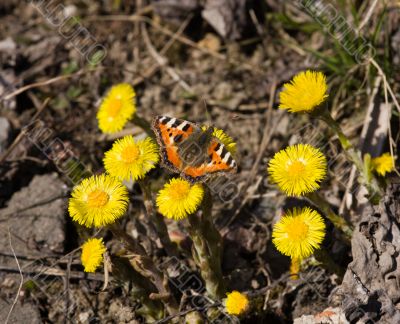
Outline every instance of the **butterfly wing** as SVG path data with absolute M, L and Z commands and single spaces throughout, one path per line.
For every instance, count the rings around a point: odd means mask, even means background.
M 199 132 L 200 128 L 196 125 L 190 122 L 183 120 L 166 116 L 157 116 L 153 119 L 152 128 L 156 135 L 156 137 L 161 149 L 162 164 L 174 172 L 181 172 L 184 167 L 183 162 L 178 152 L 179 146 L 185 141 L 195 132 Z
M 182 172 L 182 177 L 192 182 L 204 181 L 211 175 L 223 172 L 237 172 L 237 164 L 230 153 L 223 144 L 219 142 L 217 138 L 212 138 L 209 144 L 207 151 L 208 156 L 205 162 L 198 166 L 192 166 L 190 165 L 186 166 Z
M 227 149 L 217 138 L 209 136 L 212 132 L 211 128 L 206 131 L 202 131 L 200 127 L 193 123 L 187 121 L 166 116 L 156 116 L 153 120 L 152 127 L 161 149 L 162 164 L 172 171 L 180 174 L 184 178 L 191 182 L 205 181 L 210 175 L 222 172 L 236 172 L 237 168 L 237 164 Z

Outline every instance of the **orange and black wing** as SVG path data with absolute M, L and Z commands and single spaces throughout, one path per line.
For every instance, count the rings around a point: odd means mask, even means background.
M 166 116 L 157 116 L 153 119 L 152 128 L 155 133 L 156 137 L 161 149 L 161 156 L 163 165 L 174 172 L 181 172 L 183 168 L 183 162 L 178 153 L 179 144 L 182 144 L 194 131 L 198 131 L 201 129 L 193 123 L 183 120 Z
M 183 177 L 192 182 L 204 181 L 211 175 L 224 172 L 237 172 L 237 164 L 230 153 L 223 144 L 219 142 L 216 138 L 213 138 L 209 144 L 207 152 L 208 156 L 205 162 L 199 166 L 186 166 L 182 172 L 182 177 Z

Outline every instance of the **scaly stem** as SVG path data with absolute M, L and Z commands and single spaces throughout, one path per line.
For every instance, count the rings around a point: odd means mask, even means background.
M 314 252 L 314 256 L 320 263 L 321 261 L 321 266 L 328 271 L 335 273 L 340 277 L 338 278 L 343 278 L 345 271 L 345 269 L 340 266 L 333 260 L 331 256 L 326 249 L 322 248 L 317 250 Z
M 299 279 L 299 275 L 301 264 L 301 260 L 296 258 L 292 258 L 294 259 L 291 259 L 290 270 L 290 277 L 292 280 L 296 280 Z
M 156 287 L 152 284 L 150 280 L 139 273 L 132 267 L 127 258 L 116 256 L 111 256 L 113 276 L 118 282 L 130 282 L 132 286 L 130 293 L 131 298 L 136 302 L 139 300 L 142 305 L 140 308 L 135 310 L 135 312 L 145 317 L 146 322 L 153 322 L 162 318 L 165 316 L 165 309 L 161 301 L 150 299 L 151 294 L 157 291 Z
M 147 215 L 154 227 L 159 237 L 162 244 L 166 251 L 169 256 L 177 256 L 178 252 L 176 246 L 171 240 L 168 233 L 167 227 L 164 220 L 163 216 L 157 213 L 157 212 L 149 183 L 145 179 L 138 182 L 142 190 L 143 194 L 144 203 Z
M 129 261 L 133 268 L 143 276 L 149 279 L 158 290 L 158 294 L 151 294 L 149 298 L 156 300 L 162 300 L 169 314 L 173 315 L 178 312 L 178 305 L 168 286 L 168 279 L 163 272 L 159 270 L 153 262 L 152 259 L 146 256 L 144 248 L 123 230 L 116 225 L 114 225 L 109 228 L 113 232 L 114 236 L 121 239 L 128 250 L 132 253 L 129 257 Z
M 347 157 L 356 167 L 361 176 L 359 180 L 361 184 L 365 185 L 369 193 L 370 197 L 375 200 L 380 198 L 379 197 L 383 194 L 376 179 L 368 173 L 364 166 L 364 162 L 361 156 L 361 152 L 355 148 L 347 137 L 343 132 L 340 126 L 332 117 L 328 110 L 324 108 L 320 107 L 312 114 L 315 117 L 319 118 L 325 122 L 334 132 L 338 137 L 340 143 Z
M 211 210 L 212 206 L 212 199 L 209 190 L 205 187 L 205 193 L 202 205 L 202 212 L 200 217 L 195 214 L 188 216 L 189 224 L 188 230 L 193 242 L 193 256 L 195 261 L 199 267 L 206 286 L 206 290 L 210 297 L 216 300 L 220 300 L 225 297 L 226 290 L 223 279 L 221 265 L 222 243 L 221 237 L 212 220 Z
M 314 192 L 307 194 L 307 198 L 326 215 L 327 218 L 332 222 L 335 227 L 343 232 L 345 241 L 349 246 L 351 239 L 353 230 L 351 224 L 349 223 L 342 217 L 333 212 L 328 202 L 324 199 L 316 192 Z
M 150 123 L 146 120 L 140 117 L 136 114 L 135 114 L 132 120 L 133 123 L 143 129 L 150 137 L 154 138 L 154 132 L 152 131 Z

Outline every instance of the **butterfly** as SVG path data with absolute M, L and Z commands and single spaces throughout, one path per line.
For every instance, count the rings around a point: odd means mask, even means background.
M 179 173 L 181 177 L 191 182 L 204 182 L 212 175 L 225 172 L 236 172 L 237 168 L 237 163 L 221 141 L 217 137 L 213 136 L 214 128 L 209 126 L 205 131 L 198 125 L 188 121 L 166 116 L 156 116 L 153 120 L 152 127 L 161 149 L 160 153 L 163 166 L 175 173 Z

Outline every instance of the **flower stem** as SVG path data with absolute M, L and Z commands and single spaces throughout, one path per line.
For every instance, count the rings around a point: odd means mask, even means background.
M 177 256 L 178 254 L 177 247 L 172 242 L 169 236 L 166 224 L 163 217 L 159 214 L 157 212 L 154 201 L 149 182 L 145 180 L 139 180 L 138 182 L 142 190 L 143 194 L 144 203 L 147 215 L 154 227 L 162 244 L 166 251 L 169 256 Z
M 146 253 L 144 249 L 134 238 L 130 236 L 116 224 L 112 224 L 114 225 L 109 226 L 109 228 L 115 237 L 121 239 L 124 243 L 124 244 L 130 252 L 135 253 L 133 254 L 143 255 Z
M 290 270 L 290 277 L 292 280 L 296 280 L 299 279 L 299 275 L 301 264 L 301 260 L 297 258 L 293 258 L 291 259 Z
M 212 220 L 211 210 L 212 208 L 212 199 L 209 190 L 205 187 L 205 193 L 202 205 L 202 212 L 200 218 L 195 214 L 188 216 L 189 224 L 188 230 L 193 241 L 193 256 L 195 261 L 199 267 L 206 286 L 206 290 L 210 297 L 216 300 L 220 300 L 225 296 L 226 290 L 222 275 L 221 263 L 222 247 L 222 239 Z
M 158 294 L 151 294 L 149 298 L 156 300 L 161 300 L 164 304 L 169 314 L 174 314 L 178 312 L 178 305 L 168 286 L 168 279 L 161 270 L 160 271 L 154 263 L 152 259 L 146 256 L 144 248 L 140 244 L 117 225 L 114 225 L 109 227 L 114 235 L 116 237 L 120 238 L 124 243 L 126 247 L 132 254 L 128 256 L 130 263 L 135 270 L 143 276 L 149 279 L 158 290 Z
M 162 318 L 165 316 L 165 312 L 163 304 L 158 300 L 154 300 L 150 298 L 150 295 L 156 291 L 156 288 L 149 279 L 143 276 L 134 269 L 126 258 L 113 255 L 111 260 L 113 267 L 112 269 L 114 278 L 120 282 L 130 282 L 132 286 L 130 293 L 132 300 L 139 301 L 143 305 L 134 311 L 146 318 L 146 322 L 153 322 Z
M 333 260 L 331 256 L 326 249 L 322 248 L 320 249 L 314 251 L 314 256 L 320 263 L 321 261 L 321 266 L 328 271 L 332 272 L 338 275 L 340 277 L 338 278 L 343 278 L 345 271 L 345 269 L 340 266 Z
M 142 128 L 147 134 L 149 136 L 153 138 L 155 136 L 153 131 L 152 131 L 150 123 L 148 121 L 141 117 L 136 114 L 135 114 L 132 120 L 133 123 L 138 126 Z
M 352 225 L 344 218 L 336 214 L 331 208 L 328 202 L 324 199 L 316 192 L 312 192 L 306 196 L 312 203 L 322 211 L 325 215 L 333 224 L 336 228 L 342 231 L 344 235 L 344 239 L 347 244 L 350 245 L 350 243 L 353 231 Z
M 355 148 L 347 137 L 343 132 L 340 126 L 332 117 L 328 110 L 324 108 L 319 108 L 314 114 L 314 116 L 319 118 L 325 122 L 334 132 L 338 137 L 340 143 L 348 159 L 355 165 L 361 176 L 358 181 L 365 185 L 369 193 L 370 197 L 375 199 L 373 200 L 379 200 L 379 197 L 383 194 L 376 179 L 372 176 L 369 173 L 365 168 L 364 162 L 361 156 L 361 152 Z

